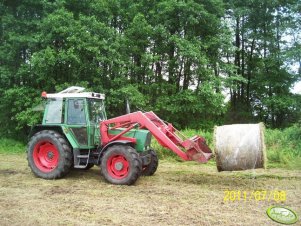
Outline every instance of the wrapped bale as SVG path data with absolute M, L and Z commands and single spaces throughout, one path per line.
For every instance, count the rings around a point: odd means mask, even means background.
M 251 169 L 260 168 L 265 168 L 266 157 L 266 153 L 264 139 L 264 126 L 263 122 L 258 124 L 237 124 L 215 127 L 214 134 L 214 147 L 217 167 L 218 171 L 230 171 Z

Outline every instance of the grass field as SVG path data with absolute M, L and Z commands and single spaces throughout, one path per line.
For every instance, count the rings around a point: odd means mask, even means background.
M 1 225 L 136 225 L 253 225 L 279 225 L 268 218 L 265 212 L 268 207 L 272 205 L 288 206 L 297 212 L 301 217 L 301 170 L 271 169 L 265 170 L 261 169 L 239 172 L 217 172 L 213 162 L 204 165 L 193 162 L 180 162 L 173 160 L 161 161 L 157 172 L 151 177 L 141 177 L 134 186 L 117 186 L 106 183 L 102 177 L 98 166 L 86 171 L 74 170 L 65 178 L 58 180 L 45 180 L 34 177 L 27 165 L 25 153 L 12 154 L 2 153 L 0 156 L 2 160 L 0 167 L 0 213 Z M 224 201 L 226 190 L 246 192 L 246 200 L 242 195 L 241 200 Z M 275 191 L 284 191 L 286 195 L 285 201 L 278 202 L 279 197 Z M 256 200 L 255 196 L 250 195 L 254 191 L 261 191 L 261 198 Z M 263 192 L 268 192 L 264 200 Z

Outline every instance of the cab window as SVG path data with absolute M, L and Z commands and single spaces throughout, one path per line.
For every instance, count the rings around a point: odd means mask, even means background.
M 100 122 L 101 121 L 106 120 L 106 117 L 104 103 L 102 100 L 90 99 L 88 101 L 90 122 L 94 124 L 96 124 Z
M 67 118 L 67 124 L 78 125 L 86 124 L 85 109 L 84 102 L 85 104 L 84 100 L 78 99 L 77 100 L 73 99 L 69 99 L 68 101 Z
M 63 103 L 63 99 L 61 98 L 52 98 L 54 99 L 49 99 L 47 102 L 47 113 L 45 116 L 45 123 L 49 124 L 56 123 L 62 123 L 62 119 Z

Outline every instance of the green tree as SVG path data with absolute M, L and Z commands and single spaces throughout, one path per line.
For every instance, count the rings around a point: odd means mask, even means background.
M 71 85 L 82 85 L 91 90 L 106 93 L 108 102 L 108 116 L 113 117 L 124 113 L 124 100 L 126 96 L 132 103 L 132 109 L 154 110 L 163 118 L 175 123 L 178 127 L 211 128 L 217 123 L 221 123 L 227 109 L 227 122 L 247 122 L 261 120 L 274 127 L 283 127 L 298 120 L 300 111 L 300 95 L 291 94 L 290 89 L 296 81 L 300 80 L 300 4 L 298 0 L 276 1 L 207 0 L 203 1 L 193 0 L 184 1 L 170 0 L 141 1 L 133 0 L 102 0 L 80 1 L 63 0 L 45 1 L 26 0 L 22 1 L 6 1 L 0 1 L 0 95 L 6 99 L 0 103 L 1 134 L 18 136 L 26 133 L 29 124 L 35 123 L 40 116 L 33 108 L 39 104 L 39 93 L 44 90 L 51 92 L 59 91 Z M 225 105 L 222 92 L 230 90 L 230 102 Z M 290 71 L 290 64 L 299 65 L 298 71 Z
M 229 114 L 229 121 L 235 122 L 256 121 L 260 120 L 273 127 L 287 126 L 287 116 L 296 114 L 295 100 L 295 96 L 290 93 L 290 89 L 297 80 L 296 75 L 290 72 L 287 66 L 285 57 L 287 44 L 283 39 L 290 28 L 290 22 L 294 19 L 290 16 L 293 11 L 294 5 L 297 1 L 253 1 L 247 2 L 238 0 L 228 1 L 228 15 L 231 19 L 236 49 L 234 54 L 227 59 L 233 62 L 236 67 L 235 77 L 239 76 L 242 78 L 234 82 L 234 85 L 230 87 L 231 103 Z

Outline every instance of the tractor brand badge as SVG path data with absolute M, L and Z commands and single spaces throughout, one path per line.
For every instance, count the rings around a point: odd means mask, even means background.
M 296 223 L 298 221 L 298 217 L 296 213 L 292 210 L 286 207 L 275 206 L 271 206 L 266 211 L 268 216 L 273 220 L 279 223 L 285 224 L 287 225 Z

